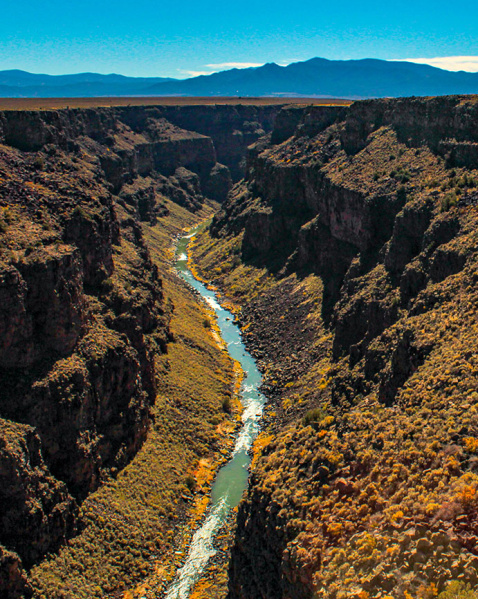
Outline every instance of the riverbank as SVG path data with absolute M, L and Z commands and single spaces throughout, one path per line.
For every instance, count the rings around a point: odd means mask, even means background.
M 204 326 L 205 319 L 210 319 L 210 312 L 171 270 L 171 242 L 183 228 L 193 226 L 198 216 L 170 202 L 168 216 L 159 219 L 156 227 L 145 227 L 145 237 L 152 256 L 161 273 L 165 295 L 174 307 L 170 328 L 174 337 L 166 355 L 157 357 L 156 363 L 160 388 L 152 413 L 152 422 L 146 443 L 132 462 L 116 478 L 111 480 L 85 501 L 82 507 L 83 531 L 57 554 L 31 570 L 37 595 L 41 599 L 59 597 L 65 588 L 77 599 L 148 596 L 144 594 L 145 585 L 153 578 L 155 593 L 163 590 L 180 564 L 194 525 L 199 521 L 207 503 L 209 488 L 218 464 L 230 452 L 237 415 L 235 405 L 231 400 L 237 380 L 233 362 L 218 346 L 211 329 Z M 206 218 L 214 208 L 206 207 L 198 218 Z M 224 411 L 223 404 L 230 404 L 232 415 Z M 133 582 L 139 579 L 147 582 L 137 588 Z
M 176 268 L 187 283 L 194 289 L 213 310 L 216 318 L 217 328 L 214 333 L 219 344 L 226 348 L 233 363 L 239 365 L 244 374 L 244 379 L 240 389 L 240 398 L 243 408 L 242 425 L 236 437 L 234 448 L 229 460 L 218 472 L 211 493 L 211 501 L 206 518 L 200 528 L 195 532 L 185 561 L 178 572 L 176 578 L 166 593 L 167 599 L 187 599 L 195 588 L 197 594 L 212 591 L 203 575 L 210 561 L 218 552 L 217 541 L 224 538 L 224 534 L 218 539 L 219 532 L 225 527 L 230 544 L 232 528 L 230 524 L 230 514 L 238 505 L 247 486 L 250 461 L 249 451 L 259 431 L 259 424 L 266 398 L 258 391 L 262 378 L 251 355 L 246 350 L 241 338 L 241 331 L 234 321 L 234 315 L 220 305 L 214 290 L 195 278 L 189 267 L 188 252 L 191 238 L 199 231 L 199 227 L 179 241 L 176 250 Z M 223 551 L 228 546 L 221 543 Z
M 241 320 L 248 345 L 264 371 L 264 387 L 270 407 L 262 453 L 257 459 L 246 498 L 241 504 L 229 571 L 229 599 L 282 597 L 336 599 L 347 597 L 391 598 L 445 596 L 453 579 L 476 588 L 478 574 L 476 553 L 478 500 L 476 403 L 477 395 L 476 320 L 478 154 L 469 150 L 476 147 L 476 104 L 466 98 L 449 98 L 358 101 L 330 127 L 313 113 L 306 113 L 290 139 L 281 143 L 265 140 L 250 150 L 245 181 L 234 188 L 195 251 L 196 263 L 231 300 L 242 305 Z

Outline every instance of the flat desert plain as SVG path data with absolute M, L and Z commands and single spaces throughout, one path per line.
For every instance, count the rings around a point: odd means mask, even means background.
M 286 97 L 94 97 L 88 98 L 0 98 L 0 110 L 46 110 L 70 108 L 89 108 L 119 106 L 168 105 L 280 105 L 284 104 L 315 105 L 342 105 L 346 106 L 351 104 L 350 100 L 324 98 Z

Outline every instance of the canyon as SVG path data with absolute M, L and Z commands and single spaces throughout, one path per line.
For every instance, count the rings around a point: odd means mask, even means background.
M 475 445 L 476 431 L 476 260 L 477 176 L 476 98 L 452 97 L 366 101 L 339 110 L 284 108 L 273 132 L 249 148 L 246 178 L 234 188 L 196 251 L 195 260 L 232 302 L 242 306 L 240 317 L 246 341 L 264 373 L 263 389 L 270 401 L 248 492 L 239 510 L 237 529 L 229 570 L 229 598 L 271 597 L 434 597 L 452 580 L 477 585 Z
M 242 326 L 244 341 L 261 368 L 268 405 L 254 453 L 248 490 L 240 504 L 228 568 L 228 599 L 434 597 L 453 580 L 472 585 L 478 584 L 477 363 L 476 351 L 478 156 L 478 100 L 472 96 L 360 101 L 348 106 L 261 105 L 182 106 L 132 106 L 0 112 L 0 504 L 0 589 L 6 597 L 159 597 L 176 566 L 167 562 L 192 518 L 191 502 L 207 493 L 198 465 L 223 460 L 236 424 L 228 407 L 234 388 L 233 366 L 216 344 L 208 312 L 171 272 L 171 244 L 183 229 L 213 216 L 211 224 L 192 244 L 192 261 L 196 274 L 215 286 Z M 138 484 L 152 455 L 156 461 L 146 487 Z
M 2 557 L 0 589 L 10 597 L 33 593 L 23 572 L 79 534 L 85 526 L 84 500 L 123 470 L 146 441 L 153 421 L 165 416 L 151 414 L 171 362 L 169 345 L 178 343 L 170 324 L 175 309 L 162 284 L 169 271 L 166 253 L 181 228 L 204 218 L 212 210 L 204 198 L 222 200 L 241 171 L 246 146 L 269 130 L 277 107 L 201 108 L 198 113 L 201 132 L 186 130 L 175 124 L 190 122 L 189 108 L 133 108 L 19 112 L 7 111 L 0 114 L 1 170 L 0 229 L 1 233 L 0 324 L 1 412 L 1 529 Z M 196 406 L 182 434 L 194 423 L 194 413 L 212 421 L 203 434 L 210 451 L 215 439 L 214 429 L 225 415 L 220 404 L 230 393 L 232 374 L 221 356 L 213 360 L 224 379 L 216 393 L 216 406 Z M 162 220 L 168 224 L 161 231 L 168 238 L 147 242 L 144 230 Z M 201 347 L 190 331 L 179 331 L 186 341 L 205 355 L 213 350 Z M 154 263 L 151 248 L 157 243 Z M 230 167 L 218 162 L 218 154 Z M 201 323 L 208 315 L 198 314 Z

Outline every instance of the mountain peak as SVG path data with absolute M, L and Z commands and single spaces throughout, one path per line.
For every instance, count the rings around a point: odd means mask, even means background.
M 452 72 L 426 65 L 403 61 L 388 61 L 372 58 L 349 60 L 330 60 L 318 56 L 305 61 L 292 63 L 284 67 L 272 61 L 261 66 L 241 69 L 236 68 L 182 80 L 155 78 L 128 77 L 115 74 L 104 75 L 93 73 L 55 76 L 34 74 L 19 70 L 0 71 L 0 84 L 3 88 L 2 95 L 9 97 L 89 97 L 110 95 L 115 96 L 291 96 L 349 98 L 353 99 L 382 97 L 425 96 L 478 93 L 478 73 Z

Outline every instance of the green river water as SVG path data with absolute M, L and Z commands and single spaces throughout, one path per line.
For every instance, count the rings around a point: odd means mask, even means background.
M 216 294 L 195 278 L 189 270 L 187 262 L 187 250 L 189 242 L 199 229 L 195 229 L 188 235 L 179 240 L 176 251 L 176 269 L 189 285 L 194 288 L 207 304 L 214 310 L 221 335 L 226 344 L 231 357 L 239 362 L 244 372 L 244 377 L 240 392 L 240 399 L 243 406 L 242 424 L 236 439 L 230 459 L 218 472 L 212 490 L 210 505 L 203 523 L 193 536 L 186 559 L 166 593 L 164 599 L 187 599 L 195 584 L 203 572 L 208 562 L 215 554 L 214 542 L 215 536 L 233 508 L 237 506 L 248 483 L 248 469 L 251 460 L 249 452 L 259 431 L 259 424 L 266 398 L 259 392 L 261 376 L 253 358 L 247 351 L 242 341 L 240 329 L 234 322 L 234 315 L 222 307 L 218 302 Z

